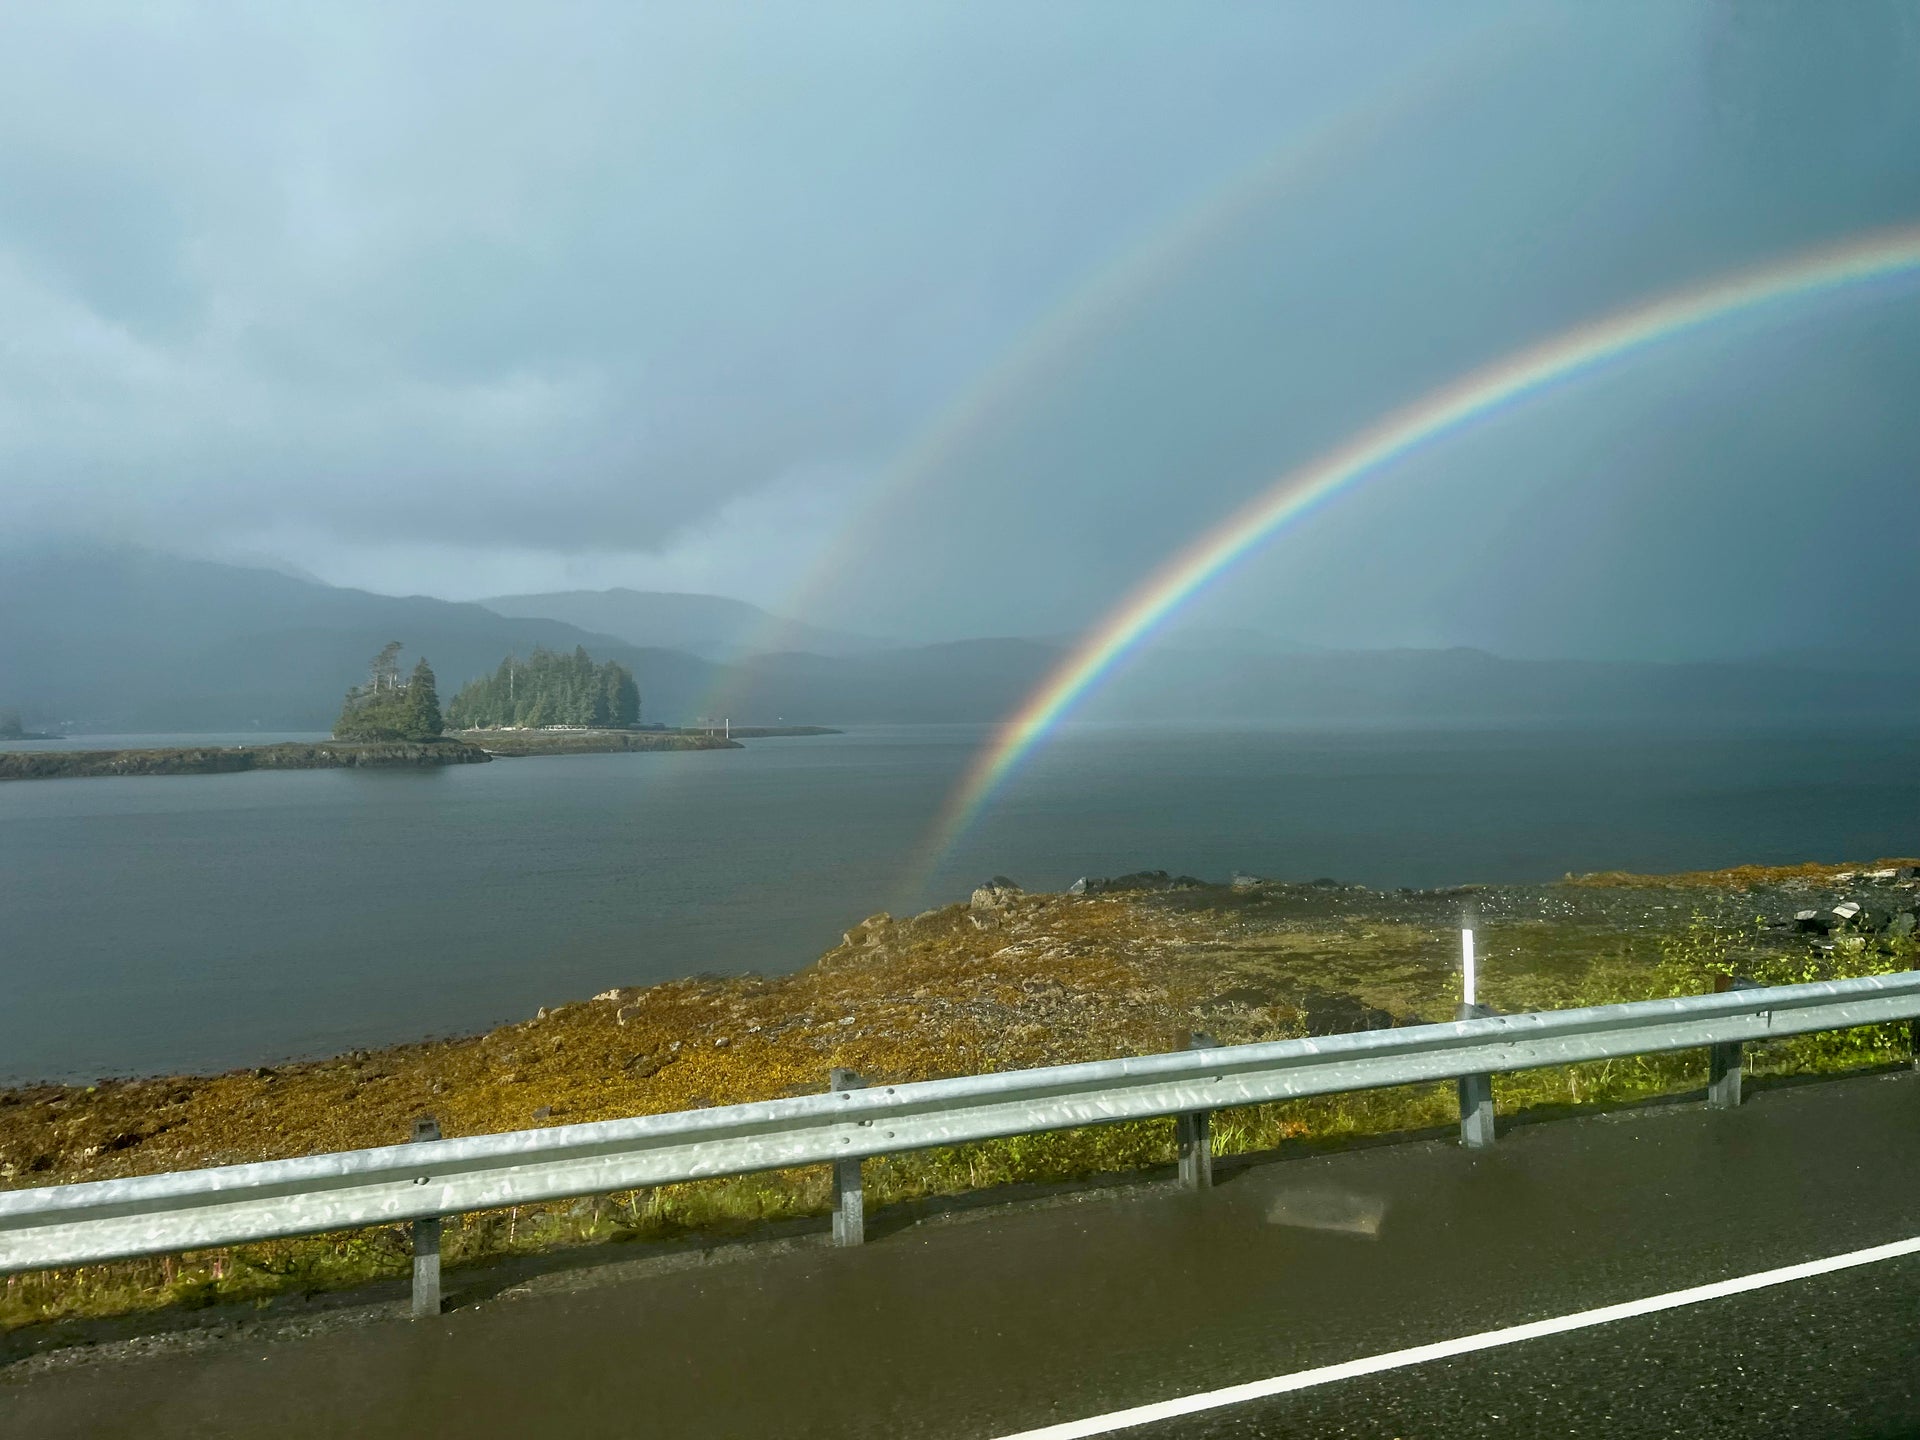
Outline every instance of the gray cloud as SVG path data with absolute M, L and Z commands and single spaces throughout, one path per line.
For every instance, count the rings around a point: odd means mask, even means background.
M 1060 632 L 1088 622 L 1166 554 L 1284 468 L 1457 370 L 1614 304 L 1777 251 L 1920 212 L 1920 101 L 1909 84 L 1920 28 L 1902 6 L 1861 4 L 1815 26 L 1800 6 L 1472 7 L 883 6 L 606 5 L 282 8 L 195 6 L 14 10 L 0 61 L 0 520 L 10 533 L 77 532 L 219 553 L 271 551 L 340 581 L 464 596 L 573 583 L 711 587 L 778 604 L 830 553 L 843 563 L 808 592 L 818 620 L 897 633 Z M 1661 362 L 1664 385 L 1616 385 L 1433 459 L 1249 567 L 1214 604 L 1301 637 L 1683 650 L 1744 642 L 1765 614 L 1813 633 L 1890 599 L 1889 581 L 1842 579 L 1822 601 L 1711 546 L 1684 555 L 1648 530 L 1681 493 L 1721 498 L 1737 468 L 1751 545 L 1779 545 L 1823 483 L 1867 507 L 1910 495 L 1917 326 L 1910 318 L 1818 318 L 1746 351 L 1701 344 Z M 1130 250 L 1176 229 L 1284 144 L 1405 85 L 1413 66 L 1466 48 L 1472 69 L 1342 143 L 1335 160 L 1256 199 L 1001 395 L 911 488 L 872 505 L 941 416 L 1037 350 L 1032 337 Z M 1683 598 L 1693 584 L 1713 594 L 1675 638 L 1650 598 L 1605 609 L 1604 588 Z M 1525 533 L 1485 517 L 1504 506 L 1530 517 Z M 1533 594 L 1525 623 L 1499 596 Z
M 1283 126 L 1299 102 L 1262 94 L 1267 76 L 1232 48 L 1243 21 L 1205 27 L 1156 11 L 610 6 L 348 8 L 274 13 L 207 7 L 15 14 L 4 56 L 0 299 L 21 323 L 8 353 L 5 459 L 13 516 L 40 523 L 105 514 L 168 534 L 304 524 L 341 537 L 641 551 L 792 469 L 878 456 L 1108 238 L 1185 189 L 1221 127 L 1246 119 Z

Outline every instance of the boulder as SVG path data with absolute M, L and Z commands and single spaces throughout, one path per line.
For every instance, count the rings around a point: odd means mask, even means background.
M 1833 926 L 1829 917 L 1814 909 L 1803 909 L 1795 913 L 1794 919 L 1795 929 L 1801 934 L 1827 934 Z
M 843 934 L 842 943 L 848 947 L 867 946 L 877 946 L 895 923 L 889 912 L 882 911 L 870 916 Z
M 1889 937 L 1903 939 L 1912 937 L 1920 926 L 1920 918 L 1914 911 L 1903 911 L 1894 915 L 1885 928 L 1885 932 Z
M 1024 896 L 1024 891 L 1016 882 L 1004 876 L 995 876 L 971 892 L 970 908 L 975 911 L 988 911 L 1005 909 Z
M 1231 875 L 1229 884 L 1232 890 L 1238 892 L 1249 891 L 1258 887 L 1265 882 L 1260 877 L 1235 870 Z

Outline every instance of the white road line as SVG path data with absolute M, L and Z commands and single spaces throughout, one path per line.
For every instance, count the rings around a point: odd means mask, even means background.
M 1706 1302 L 1918 1253 L 1920 1236 L 1862 1250 L 1567 1315 L 1377 1355 L 1009 1435 L 1001 1440 L 1078 1440 L 1380 1372 L 1407 1367 Z

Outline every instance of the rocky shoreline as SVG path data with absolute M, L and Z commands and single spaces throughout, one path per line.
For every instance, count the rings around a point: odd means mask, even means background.
M 745 748 L 738 741 L 710 735 L 669 731 L 603 730 L 470 730 L 450 732 L 453 738 L 480 749 L 493 758 L 515 758 L 546 755 L 735 749 Z
M 899 1080 L 1155 1051 L 1181 1028 L 1202 1028 L 1229 1043 L 1446 1017 L 1454 1007 L 1459 924 L 1469 914 L 1480 932 L 1484 997 L 1501 1009 L 1550 1008 L 1580 986 L 1627 985 L 1672 962 L 1766 975 L 1779 961 L 1844 969 L 1878 956 L 1890 969 L 1920 963 L 1920 871 L 1912 860 L 1866 866 L 1809 866 L 1663 877 L 1592 875 L 1546 884 L 1387 891 L 1323 880 L 1297 883 L 1239 875 L 1222 884 L 1154 871 L 1085 882 L 1062 894 L 1030 893 L 1003 876 L 984 883 L 968 901 L 905 918 L 873 914 L 812 964 L 785 976 L 694 977 L 554 1004 L 532 1019 L 487 1033 L 211 1075 L 0 1088 L 0 1185 L 72 1180 L 387 1143 L 419 1108 L 435 1109 L 452 1135 L 767 1098 L 820 1087 L 833 1064 Z
M 729 749 L 743 749 L 742 740 L 765 738 L 831 735 L 845 732 L 818 726 L 741 726 L 727 731 L 690 727 L 621 730 L 613 729 L 513 729 L 452 731 L 450 735 L 501 758 L 540 755 Z
M 543 755 L 743 749 L 742 739 L 843 733 L 823 727 L 737 727 L 730 737 L 701 730 L 515 730 L 450 732 L 439 740 L 420 742 L 330 741 L 249 746 L 196 746 L 145 749 L 0 751 L 0 781 L 121 776 L 225 774 L 257 770 L 353 768 L 411 769 Z
M 1705 992 L 1724 974 L 1777 983 L 1920 968 L 1920 870 L 1911 859 L 1664 876 L 1592 875 L 1543 884 L 1387 891 L 1323 880 L 1295 884 L 1239 874 L 1224 884 L 1148 871 L 1040 895 L 998 876 L 961 903 L 907 918 L 871 915 L 811 965 L 786 976 L 695 977 L 558 1004 L 489 1032 L 225 1073 L 0 1088 L 0 1188 L 46 1185 L 398 1143 L 426 1113 L 451 1137 L 689 1109 L 823 1091 L 835 1066 L 882 1084 L 1165 1051 L 1201 1031 L 1228 1045 L 1449 1018 L 1458 999 L 1458 927 L 1470 916 L 1480 936 L 1482 1000 L 1507 1013 Z M 405 1266 L 403 1243 L 370 1249 L 347 1236 L 248 1248 L 186 1268 L 158 1261 L 23 1279 L 0 1307 L 0 1330 L 41 1320 L 357 1283 Z M 448 1222 L 450 1265 L 601 1238 L 652 1239 L 822 1211 L 825 1181 L 808 1171 L 713 1182 Z M 1141 1122 L 885 1159 L 869 1168 L 871 1206 L 986 1186 L 1152 1168 L 1171 1154 L 1167 1126 Z M 1454 1112 L 1443 1086 L 1326 1097 L 1217 1115 L 1222 1154 L 1444 1125 Z M 1699 1086 L 1704 1060 L 1692 1053 L 1500 1077 L 1501 1113 L 1622 1103 Z M 1905 1024 L 1749 1046 L 1755 1079 L 1908 1060 Z
M 118 776 L 196 775 L 234 773 L 258 770 L 299 770 L 345 768 L 411 769 L 487 762 L 494 758 L 481 749 L 449 738 L 436 741 L 332 741 L 251 746 L 204 746 L 146 749 L 0 752 L 0 781 Z

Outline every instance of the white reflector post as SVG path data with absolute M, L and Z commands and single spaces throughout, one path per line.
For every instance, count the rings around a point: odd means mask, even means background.
M 1466 1005 L 1476 1004 L 1476 972 L 1474 932 L 1471 928 L 1463 928 L 1461 932 L 1462 952 L 1463 1000 Z

